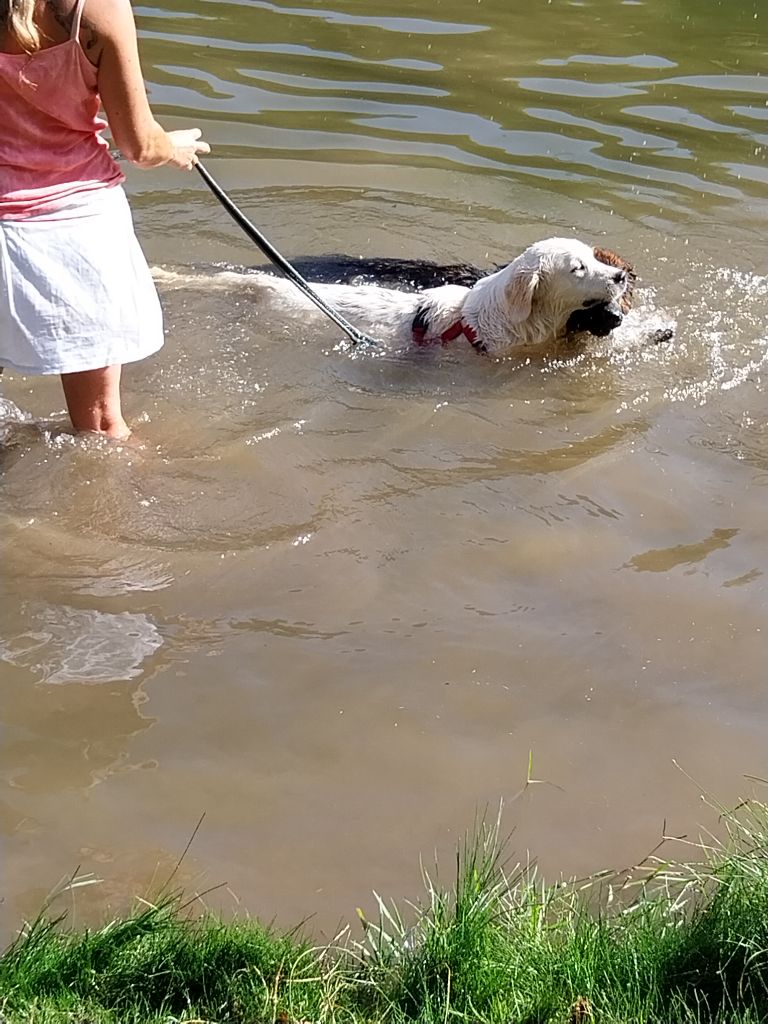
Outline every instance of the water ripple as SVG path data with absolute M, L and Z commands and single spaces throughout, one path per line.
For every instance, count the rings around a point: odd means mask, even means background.
M 593 0 L 588 24 L 581 10 L 544 10 L 535 24 L 489 2 L 476 7 L 484 21 L 469 19 L 460 4 L 447 2 L 438 9 L 445 17 L 414 17 L 414 4 L 404 2 L 377 12 L 343 0 L 321 7 L 290 6 L 268 0 L 185 0 L 201 17 L 197 23 L 156 7 L 139 9 L 146 66 L 156 104 L 164 114 L 201 117 L 217 126 L 208 131 L 218 154 L 240 158 L 291 155 L 346 163 L 352 150 L 372 163 L 432 166 L 451 165 L 504 173 L 513 178 L 549 178 L 561 192 L 581 196 L 585 185 L 608 197 L 619 210 L 655 199 L 661 186 L 671 201 L 655 209 L 668 223 L 688 217 L 703 204 L 723 201 L 735 208 L 747 198 L 765 202 L 767 136 L 753 130 L 767 116 L 760 100 L 768 90 L 753 24 L 710 7 L 694 20 L 681 18 L 660 0 L 632 6 Z M 723 135 L 731 139 L 726 162 L 722 153 Z M 539 130 L 542 120 L 556 126 L 552 133 Z M 548 100 L 531 104 L 532 95 Z
M 331 24 L 350 25 L 406 34 L 425 34 L 432 35 L 447 34 L 465 34 L 483 32 L 489 29 L 488 25 L 457 22 L 447 22 L 421 18 L 389 17 L 377 14 L 370 16 L 355 15 L 347 12 L 317 8 L 289 8 L 263 0 L 233 0 L 239 3 L 247 3 L 249 8 L 257 8 L 286 15 L 319 19 Z

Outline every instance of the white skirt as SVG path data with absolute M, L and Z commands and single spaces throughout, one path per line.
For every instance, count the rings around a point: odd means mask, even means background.
M 140 360 L 157 351 L 163 344 L 162 314 L 154 283 L 135 234 L 128 203 L 121 186 L 96 190 L 76 196 L 54 212 L 21 219 L 0 218 L 0 364 L 23 374 L 60 374 L 93 369 Z

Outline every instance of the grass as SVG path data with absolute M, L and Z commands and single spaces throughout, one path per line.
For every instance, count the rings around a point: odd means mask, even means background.
M 96 930 L 74 932 L 47 912 L 26 927 L 0 958 L 0 1020 L 7 1024 L 121 1024 L 190 1022 L 380 1024 L 537 1024 L 588 1021 L 607 1024 L 749 1024 L 768 1021 L 768 805 L 750 800 L 724 818 L 725 840 L 695 847 L 688 862 L 674 863 L 661 858 L 659 850 L 634 872 L 546 886 L 531 870 L 508 870 L 498 822 L 480 824 L 459 848 L 451 885 L 424 871 L 423 900 L 401 908 L 378 897 L 374 921 L 361 916 L 360 939 L 347 928 L 331 945 L 319 947 L 296 933 L 283 934 L 250 920 L 222 922 L 170 893 Z

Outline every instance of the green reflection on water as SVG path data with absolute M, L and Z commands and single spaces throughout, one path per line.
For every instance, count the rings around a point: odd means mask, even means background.
M 428 6 L 405 0 L 374 6 L 370 0 L 338 0 L 331 6 L 207 0 L 167 0 L 161 7 L 138 8 L 144 64 L 156 109 L 163 117 L 190 118 L 203 122 L 219 157 L 300 159 L 430 167 L 460 167 L 532 181 L 548 179 L 553 189 L 573 195 L 596 195 L 616 208 L 650 200 L 682 216 L 723 204 L 733 208 L 765 197 L 768 83 L 762 76 L 764 29 L 758 0 L 594 0 L 511 4 L 506 0 L 481 0 L 470 6 L 458 0 L 441 0 Z

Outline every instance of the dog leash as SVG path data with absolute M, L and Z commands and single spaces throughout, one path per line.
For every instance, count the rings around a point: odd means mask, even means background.
M 306 280 L 277 250 L 243 213 L 207 170 L 199 160 L 194 166 L 211 192 L 245 233 L 297 288 L 309 299 L 348 336 L 354 345 L 378 347 L 378 342 L 357 328 L 348 321 L 336 310 L 322 299 Z

